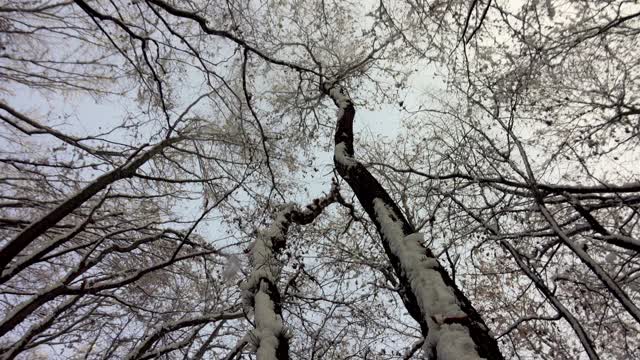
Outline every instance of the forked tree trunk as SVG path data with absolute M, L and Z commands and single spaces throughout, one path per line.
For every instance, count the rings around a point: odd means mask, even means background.
M 249 254 L 252 267 L 252 271 L 242 285 L 244 292 L 244 302 L 248 307 L 253 309 L 255 324 L 255 328 L 250 334 L 249 339 L 254 346 L 257 360 L 289 360 L 289 341 L 290 335 L 284 323 L 282 315 L 282 300 L 277 284 L 283 264 L 277 258 L 286 247 L 288 229 L 293 224 L 304 225 L 312 223 L 322 212 L 326 207 L 338 200 L 339 194 L 337 184 L 334 183 L 329 194 L 316 199 L 304 208 L 300 208 L 293 204 L 289 204 L 279 211 L 271 225 L 258 233 L 257 239 L 252 244 Z

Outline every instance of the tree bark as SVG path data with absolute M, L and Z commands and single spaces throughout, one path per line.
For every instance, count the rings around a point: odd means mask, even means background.
M 406 219 L 395 202 L 371 173 L 359 162 L 354 159 L 353 134 L 353 122 L 355 115 L 355 106 L 343 89 L 337 84 L 321 84 L 323 92 L 331 97 L 339 111 L 335 135 L 335 147 L 334 162 L 338 173 L 351 187 L 360 203 L 375 225 L 382 240 L 382 244 L 394 270 L 400 281 L 400 294 L 408 312 L 419 324 L 425 340 L 424 348 L 429 357 L 435 359 L 474 358 L 503 359 L 496 341 L 489 333 L 489 329 L 468 299 L 457 286 L 437 260 L 432 251 L 415 240 L 415 229 Z M 415 247 L 416 242 L 423 254 L 419 263 L 401 249 Z

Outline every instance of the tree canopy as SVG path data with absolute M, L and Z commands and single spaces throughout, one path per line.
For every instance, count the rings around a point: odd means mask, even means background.
M 640 6 L 636 1 L 540 0 L 379 0 L 375 1 L 229 0 L 0 0 L 0 359 L 441 359 L 640 359 Z

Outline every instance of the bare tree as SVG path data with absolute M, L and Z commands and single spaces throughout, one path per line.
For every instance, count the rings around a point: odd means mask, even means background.
M 638 206 L 640 197 L 638 158 L 638 8 L 634 1 L 436 1 L 314 2 L 304 1 L 44 0 L 0 3 L 0 341 L 0 358 L 257 359 L 493 359 L 516 358 L 569 359 L 636 359 L 640 343 Z M 365 126 L 381 114 L 388 119 L 387 136 L 370 135 Z

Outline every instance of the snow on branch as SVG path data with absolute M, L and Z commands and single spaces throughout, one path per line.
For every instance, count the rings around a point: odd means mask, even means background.
M 290 337 L 284 326 L 282 318 L 280 314 L 276 313 L 274 301 L 271 298 L 266 282 L 261 282 L 260 288 L 254 297 L 255 304 L 254 306 L 255 328 L 251 333 L 252 344 L 256 347 L 256 354 L 258 359 L 263 360 L 277 360 L 278 347 L 280 346 L 280 339 L 284 338 L 288 339 Z
M 283 239 L 290 222 L 287 218 L 286 214 L 292 212 L 295 205 L 287 204 L 284 209 L 279 212 L 274 221 L 267 229 L 258 232 L 257 238 L 252 244 L 249 251 L 249 256 L 253 270 L 242 285 L 243 289 L 253 292 L 259 285 L 261 278 L 271 282 L 275 282 L 281 270 L 281 265 L 277 259 L 274 249 L 274 240 L 278 240 Z
M 347 153 L 346 146 L 345 142 L 341 142 L 337 144 L 336 143 L 334 155 L 336 161 L 343 165 L 348 167 L 357 165 L 357 161 Z
M 349 96 L 347 95 L 345 90 L 341 86 L 337 85 L 336 81 L 328 81 L 322 84 L 322 90 L 331 97 L 335 104 L 340 110 L 344 111 L 348 106 L 353 104 Z
M 286 216 L 294 210 L 294 205 L 288 204 L 278 214 L 274 222 L 266 230 L 258 232 L 257 238 L 253 243 L 249 252 L 250 260 L 253 270 L 241 287 L 244 291 L 243 298 L 245 304 L 249 309 L 253 308 L 255 323 L 255 329 L 250 332 L 249 337 L 250 342 L 256 352 L 258 359 L 263 360 L 276 360 L 277 351 L 281 341 L 287 341 L 285 328 L 281 316 L 280 311 L 276 311 L 274 298 L 279 298 L 276 285 L 282 266 L 276 255 L 274 248 L 274 241 L 283 241 L 290 221 Z

